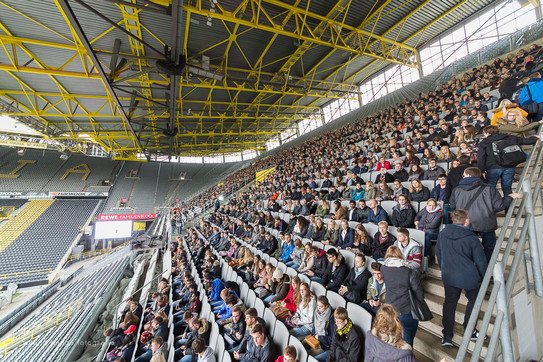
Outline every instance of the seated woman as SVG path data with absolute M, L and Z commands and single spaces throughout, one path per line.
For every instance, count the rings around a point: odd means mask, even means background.
M 304 273 L 313 268 L 315 258 L 311 252 L 312 248 L 312 244 L 313 243 L 309 242 L 304 245 L 304 255 L 303 260 L 298 269 L 297 268 L 298 273 Z
M 324 199 L 320 199 L 319 204 L 316 211 L 315 210 L 315 215 L 322 218 L 327 217 L 330 213 L 330 206 L 328 202 Z
M 377 201 L 390 200 L 393 198 L 393 192 L 389 187 L 386 182 L 381 181 L 378 186 L 379 186 L 376 199 Z
M 327 297 L 323 295 L 317 297 L 317 308 L 314 314 L 313 323 L 313 330 L 311 334 L 320 344 L 320 348 L 323 352 L 314 357 L 319 361 L 326 361 L 336 328 L 334 317 L 334 311 L 330 305 Z
M 305 253 L 305 249 L 303 244 L 301 240 L 297 238 L 294 242 L 294 248 L 291 254 L 291 258 L 293 259 L 285 263 L 287 267 L 292 267 L 290 268 L 296 269 L 300 266 L 303 261 L 303 258 Z
M 415 226 L 416 228 L 425 232 L 425 256 L 431 256 L 431 240 L 437 240 L 440 225 L 443 219 L 443 213 L 440 207 L 435 199 L 432 198 L 427 201 L 427 206 L 418 213 L 415 218 Z M 432 262 L 432 259 L 429 261 Z
M 449 145 L 447 142 L 443 142 L 441 146 L 439 155 L 438 156 L 438 161 L 441 162 L 450 162 L 457 157 L 450 150 Z
M 300 288 L 300 298 L 297 304 L 295 314 L 287 320 L 287 324 L 294 328 L 289 332 L 296 337 L 304 337 L 311 334 L 313 330 L 313 322 L 316 304 L 316 299 L 310 291 L 309 285 L 306 283 L 301 283 Z
M 430 197 L 430 191 L 427 187 L 423 186 L 421 181 L 419 179 L 415 179 L 411 181 L 411 185 L 409 191 L 409 200 L 419 202 L 423 201 L 427 201 Z
M 339 249 L 350 247 L 352 247 L 354 240 L 354 231 L 351 227 L 350 229 L 347 219 L 342 219 L 344 220 L 341 220 L 338 242 L 336 246 Z
M 366 182 L 365 191 L 365 197 L 364 195 L 365 200 L 369 200 L 374 199 L 377 195 L 377 189 L 372 181 L 368 181 Z
M 355 263 L 354 267 L 350 269 L 349 273 L 339 289 L 338 293 L 344 297 L 349 302 L 358 304 L 364 300 L 367 294 L 367 288 L 368 282 L 372 275 L 366 266 L 365 254 L 359 252 L 355 257 Z
M 324 225 L 323 221 L 319 216 L 315 221 L 315 225 L 312 236 L 311 235 L 307 237 L 313 241 L 319 241 L 319 242 L 323 240 L 327 229 Z
M 391 217 L 390 215 L 391 223 L 396 227 L 402 227 L 409 228 L 414 227 L 414 221 L 416 213 L 410 202 L 409 198 L 405 195 L 400 195 L 398 198 L 398 203 L 394 206 L 393 211 Z
M 424 172 L 424 170 L 417 165 L 412 165 L 409 172 L 408 177 L 408 181 L 410 181 L 421 178 Z
M 366 333 L 365 346 L 365 358 L 370 361 L 373 360 L 379 360 L 386 356 L 390 360 L 407 362 L 416 360 L 412 347 L 402 339 L 403 332 L 403 328 L 399 319 L 399 315 L 392 305 L 388 304 L 384 304 L 378 311 L 371 330 Z
M 393 199 L 396 200 L 397 200 L 400 195 L 405 194 L 403 195 L 408 195 L 409 191 L 407 188 L 403 187 L 402 183 L 398 180 L 396 178 L 393 183 L 394 186 L 392 190 L 393 192 Z
M 338 230 L 336 222 L 333 220 L 331 220 L 328 225 L 328 227 L 323 239 L 322 243 L 326 245 L 336 245 L 338 240 L 339 235 L 339 230 Z
M 371 253 L 371 237 L 362 223 L 359 223 L 355 228 L 354 242 L 352 247 L 347 247 L 346 249 L 356 254 L 360 252 L 365 253 Z
M 339 288 L 344 280 L 348 274 L 349 270 L 346 264 L 342 254 L 333 248 L 326 250 L 327 259 L 329 263 L 323 276 L 321 284 L 326 288 L 335 292 L 338 292 Z
M 270 291 L 273 293 L 262 301 L 266 304 L 271 305 L 276 302 L 281 301 L 285 299 L 290 289 L 291 283 L 291 279 L 289 275 L 285 273 L 280 269 L 276 268 L 273 274 L 273 281 L 272 290 Z

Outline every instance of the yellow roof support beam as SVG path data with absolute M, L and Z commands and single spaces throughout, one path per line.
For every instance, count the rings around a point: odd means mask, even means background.
M 197 0 L 195 6 L 184 5 L 184 9 L 192 13 L 254 28 L 312 43 L 392 62 L 417 68 L 416 58 L 416 49 L 397 42 L 325 17 L 277 0 L 245 0 L 242 2 L 252 9 L 253 16 L 248 20 L 242 18 L 235 12 L 226 11 L 221 6 L 219 1 L 216 5 L 218 11 L 213 11 L 202 8 L 202 0 Z M 282 25 L 275 22 L 264 7 L 264 3 L 278 7 L 287 11 L 294 19 L 294 24 L 295 29 L 291 30 Z M 314 29 L 307 23 L 309 19 L 326 23 L 322 36 L 318 36 L 314 33 Z M 346 41 L 343 31 L 355 33 L 354 40 Z M 370 42 L 378 41 L 375 50 L 369 47 Z

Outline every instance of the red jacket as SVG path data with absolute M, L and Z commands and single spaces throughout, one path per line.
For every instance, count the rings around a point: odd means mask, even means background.
M 377 165 L 377 167 L 376 171 L 378 171 L 383 167 L 388 170 L 389 170 L 391 166 L 390 167 L 390 162 L 388 161 L 386 161 L 382 164 L 380 161 Z

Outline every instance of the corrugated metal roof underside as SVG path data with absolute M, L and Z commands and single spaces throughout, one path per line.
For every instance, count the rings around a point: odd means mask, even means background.
M 180 133 L 202 133 L 202 137 L 179 135 L 177 144 L 218 142 L 218 146 L 206 146 L 208 151 L 219 151 L 229 142 L 259 141 L 262 146 L 267 139 L 296 122 L 287 118 L 295 114 L 308 114 L 315 110 L 290 107 L 277 107 L 277 105 L 322 106 L 332 99 L 323 96 L 329 88 L 353 89 L 347 85 L 357 85 L 391 63 L 314 43 L 289 66 L 285 66 L 287 60 L 303 46 L 303 42 L 291 36 L 275 35 L 266 31 L 215 19 L 208 26 L 206 17 L 192 13 L 187 46 L 189 59 L 202 68 L 202 55 L 209 57 L 210 72 L 227 82 L 185 74 L 181 83 L 179 117 Z M 44 44 L 23 43 L 26 51 L 16 46 L 16 54 L 19 71 L 8 69 L 15 55 L 10 45 L 0 51 L 0 63 L 5 67 L 0 73 L 0 98 L 24 111 L 43 111 L 37 119 L 44 123 L 54 123 L 59 133 L 89 129 L 92 124 L 101 136 L 112 130 L 125 132 L 122 138 L 103 141 L 126 145 L 131 142 L 126 136 L 126 125 L 115 108 L 108 103 L 108 93 L 94 66 L 77 54 L 71 30 L 55 3 L 26 0 L 7 0 L 0 3 L 0 20 L 7 31 L 0 30 L 0 34 L 59 44 L 55 47 Z M 336 18 L 348 26 L 359 27 L 363 30 L 414 47 L 420 46 L 493 2 L 489 0 L 447 0 L 439 1 L 407 0 L 375 1 L 352 0 L 346 13 Z M 162 132 L 168 125 L 169 78 L 153 69 L 140 80 L 122 81 L 116 91 L 125 110 L 129 109 L 131 95 L 135 94 L 141 100 L 131 116 L 137 133 L 158 138 L 154 141 L 144 138 L 147 145 L 169 144 Z M 128 36 L 76 2 L 69 1 L 103 68 L 109 73 L 111 54 L 115 39 L 121 39 L 120 53 L 133 53 Z M 142 39 L 156 49 L 163 49 L 163 44 L 172 44 L 172 20 L 169 15 L 143 10 L 136 10 L 141 26 Z M 145 58 L 140 63 L 135 57 L 119 55 L 128 62 L 116 78 L 139 78 L 140 67 L 154 67 L 159 54 L 145 46 Z M 90 0 L 84 3 L 125 28 L 120 4 L 102 0 Z M 336 3 L 323 0 L 296 0 L 286 0 L 282 2 L 325 17 Z M 264 0 L 263 5 L 278 23 L 285 19 L 285 9 L 268 3 Z M 229 11 L 236 9 L 240 2 L 236 0 L 217 0 L 221 7 Z M 272 93 L 259 94 L 255 91 L 236 91 L 240 84 L 249 89 L 274 89 Z M 291 18 L 285 25 L 286 30 L 293 31 L 296 23 Z M 310 28 L 320 24 L 316 18 L 306 18 Z M 290 92 L 299 94 L 281 94 L 281 81 Z M 68 116 L 72 112 L 79 114 L 92 113 L 94 117 Z M 216 84 L 214 90 L 202 86 L 202 81 Z M 43 74 L 44 67 L 59 74 Z M 313 91 L 306 93 L 309 78 Z M 242 19 L 250 19 L 250 11 L 246 11 Z M 202 118 L 195 118 L 194 113 L 204 112 Z M 235 31 L 236 37 L 229 45 L 229 38 Z M 251 148 L 259 144 L 245 144 L 243 148 Z M 287 75 L 277 73 L 287 69 Z M 155 102 L 145 101 L 150 96 Z M 187 147 L 178 149 L 182 154 Z M 183 25 L 187 19 L 183 12 Z M 376 44 L 369 47 L 377 51 Z M 238 134 L 220 135 L 227 132 Z M 342 30 L 343 37 L 349 33 Z M 251 68 L 257 72 L 250 75 Z M 219 88 L 226 85 L 232 89 Z M 65 96 L 66 91 L 74 97 Z

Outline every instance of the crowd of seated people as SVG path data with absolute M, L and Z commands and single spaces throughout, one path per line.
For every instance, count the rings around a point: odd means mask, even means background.
M 277 168 L 256 187 L 232 199 L 208 219 L 217 227 L 204 223 L 201 228 L 213 249 L 233 267 L 269 307 L 282 306 L 289 311 L 282 319 L 293 335 L 302 338 L 313 334 L 320 343 L 319 361 L 357 346 L 341 346 L 341 352 L 331 348 L 338 328 L 335 312 L 327 311 L 330 306 L 325 297 L 312 295 L 304 282 L 283 272 L 253 253 L 245 243 L 293 268 L 313 282 L 319 282 L 328 290 L 336 292 L 350 302 L 359 304 L 374 315 L 378 315 L 387 301 L 394 310 L 384 309 L 382 319 L 370 333 L 383 341 L 381 328 L 391 328 L 395 337 L 385 342 L 399 349 L 412 345 L 418 324 L 409 313 L 403 291 L 408 288 L 421 295 L 420 278 L 404 279 L 402 275 L 419 275 L 423 255 L 433 262 L 432 244 L 438 237 L 443 223 L 447 224 L 453 190 L 474 178 L 468 170 L 473 166 L 480 167 L 488 184 L 495 187 L 501 179 L 505 209 L 511 201 L 513 177 L 507 177 L 512 167 L 501 167 L 485 149 L 490 140 L 498 136 L 511 137 L 519 144 L 533 144 L 538 138 L 530 137 L 541 121 L 541 115 L 527 113 L 518 102 L 527 82 L 538 80 L 542 57 L 541 48 L 534 45 L 527 51 L 520 51 L 471 71 L 429 92 L 307 141 L 302 144 L 259 161 L 228 178 L 226 188 L 246 177 L 251 177 L 256 169 Z M 243 306 L 236 292 L 216 293 L 221 283 L 216 271 L 208 279 L 210 298 L 228 336 L 233 358 L 244 360 L 248 342 L 239 352 L 242 313 L 248 327 L 247 316 L 253 306 Z M 217 195 L 216 189 L 178 206 L 186 210 Z M 191 232 L 191 248 L 209 250 L 204 242 Z M 210 268 L 219 261 L 204 252 L 199 260 Z M 245 339 L 262 346 L 266 345 L 265 338 L 256 333 Z M 345 265 L 343 250 L 356 254 L 353 265 Z M 320 312 L 328 316 L 327 328 L 322 328 L 323 319 L 315 320 Z M 175 356 L 186 357 L 181 338 Z M 413 240 L 414 229 L 424 232 L 423 239 Z M 338 313 L 339 321 L 349 321 L 341 309 Z M 309 323 L 309 309 L 313 309 L 313 324 Z M 493 89 L 499 92 L 500 98 L 489 95 Z M 182 326 L 180 315 L 175 322 Z M 373 257 L 370 264 L 364 256 Z
M 376 261 L 369 266 L 362 251 L 357 253 L 352 266 L 347 265 L 342 255 L 334 248 L 324 250 L 307 243 L 300 245 L 302 260 L 297 269 L 298 276 L 292 276 L 259 255 L 253 255 L 246 274 L 234 268 L 243 281 L 249 285 L 263 302 L 273 310 L 284 310 L 282 314 L 276 313 L 277 320 L 286 325 L 291 335 L 300 340 L 305 348 L 319 361 L 358 361 L 362 359 L 365 339 L 355 327 L 345 307 L 333 308 L 325 295 L 316 295 L 310 290 L 309 281 L 318 281 L 326 290 L 336 292 L 349 302 L 363 306 L 369 313 L 376 314 L 384 305 L 388 323 L 396 322 L 393 337 L 376 334 L 377 338 L 390 345 L 392 349 L 414 358 L 412 348 L 417 323 L 411 325 L 411 337 L 407 332 L 408 324 L 401 320 L 402 316 L 395 308 L 402 308 L 404 301 L 400 292 L 409 286 L 418 293 L 422 293 L 419 279 L 413 278 L 415 285 L 410 281 L 398 281 L 394 273 L 401 273 L 401 267 L 410 268 L 410 262 L 405 259 L 400 248 L 393 245 L 387 249 L 384 258 L 384 265 Z M 271 243 L 282 244 L 269 256 L 288 263 L 293 251 L 290 232 L 283 233 L 281 243 L 267 232 L 254 238 L 249 234 L 240 231 L 235 218 L 217 213 L 201 224 L 201 230 L 212 249 L 229 264 L 239 266 L 244 257 L 241 252 L 230 257 L 219 252 L 228 247 L 225 239 L 231 244 L 238 242 L 246 250 L 253 246 L 262 251 Z M 242 352 L 252 350 L 243 344 L 243 334 L 226 329 L 227 348 L 235 360 L 254 361 L 268 360 L 273 361 L 275 357 L 268 359 L 268 355 L 248 356 Z M 245 323 L 240 321 L 242 308 L 234 308 L 234 325 L 237 331 L 245 330 L 258 321 L 255 308 L 246 309 Z M 387 289 L 381 270 L 390 269 L 391 300 L 392 304 L 385 304 Z M 261 319 L 258 323 L 266 325 Z M 375 334 L 373 330 L 367 332 Z
M 110 328 L 103 332 L 105 336 L 109 337 L 110 346 L 104 360 L 107 361 L 124 362 L 128 362 L 132 361 L 134 354 L 136 362 L 165 362 L 168 356 L 167 342 L 169 333 L 168 320 L 170 305 L 170 285 L 168 279 L 162 278 L 158 285 L 158 291 L 153 293 L 150 299 L 144 307 L 135 299 L 131 297 L 126 302 L 126 309 L 121 312 L 120 321 L 116 329 Z

